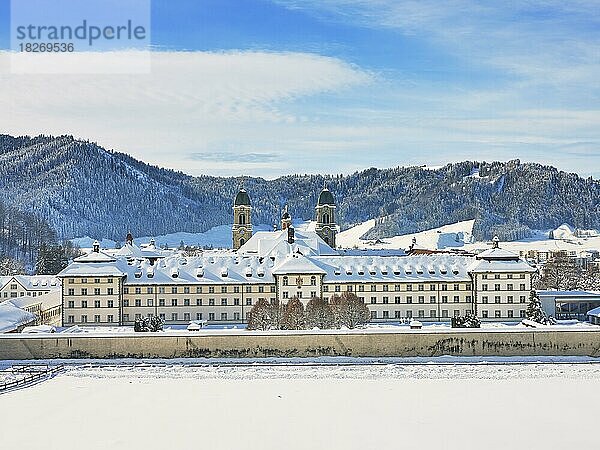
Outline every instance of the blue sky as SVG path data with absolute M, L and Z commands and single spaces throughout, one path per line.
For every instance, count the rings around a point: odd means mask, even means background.
M 8 100 L 0 104 L 1 131 L 13 134 L 74 134 L 150 162 L 195 174 L 274 176 L 290 173 L 346 173 L 369 167 L 424 164 L 434 166 L 461 160 L 505 160 L 514 158 L 551 164 L 568 171 L 600 178 L 600 15 L 597 0 L 495 2 L 463 0 L 436 1 L 368 0 L 262 0 L 230 1 L 154 0 L 151 4 L 151 71 L 143 74 L 12 74 L 8 51 L 0 53 L 0 97 Z M 10 25 L 9 1 L 0 0 L 0 49 L 9 49 Z M 122 55 L 106 54 L 106 66 L 118 66 Z M 87 54 L 77 54 L 81 65 L 90 64 Z

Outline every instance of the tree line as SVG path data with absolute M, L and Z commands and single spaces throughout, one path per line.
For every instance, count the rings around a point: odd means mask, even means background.
M 381 238 L 420 231 L 463 220 L 475 219 L 474 235 L 478 239 L 488 239 L 497 234 L 502 240 L 511 240 L 529 236 L 532 229 L 553 229 L 565 222 L 582 229 L 600 228 L 600 182 L 591 178 L 586 179 L 546 166 L 513 160 L 508 162 L 484 162 L 468 161 L 450 164 L 436 170 L 420 167 L 373 168 L 346 175 L 290 175 L 271 180 L 247 178 L 244 183 L 252 198 L 254 223 L 278 224 L 283 205 L 288 204 L 293 218 L 314 219 L 314 205 L 325 182 L 336 196 L 338 223 L 344 228 L 369 219 L 381 218 L 365 238 Z M 242 179 L 205 176 L 194 177 L 175 171 L 152 166 L 125 154 L 106 150 L 96 144 L 66 136 L 52 137 L 46 136 L 15 138 L 0 134 L 0 154 L 11 155 L 0 168 L 0 190 L 11 206 L 29 212 L 46 221 L 62 239 L 87 235 L 96 238 L 122 239 L 123 233 L 130 230 L 136 235 L 159 235 L 178 231 L 199 232 L 218 225 L 231 223 L 231 205 Z
M 329 302 L 319 297 L 313 297 L 307 303 L 305 308 L 300 298 L 294 297 L 284 305 L 277 300 L 270 302 L 264 299 L 258 300 L 249 313 L 248 330 L 293 330 L 345 328 L 352 329 L 362 326 L 370 321 L 370 312 L 366 305 L 354 293 L 345 292 L 338 296 L 334 295 Z

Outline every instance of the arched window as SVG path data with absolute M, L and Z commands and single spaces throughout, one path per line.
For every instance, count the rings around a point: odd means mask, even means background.
M 289 277 L 285 276 L 283 278 L 283 284 L 284 286 L 288 286 L 289 282 L 288 278 Z
M 239 217 L 238 223 L 240 224 L 244 224 L 246 223 L 245 216 L 244 214 L 240 214 Z
M 316 276 L 312 275 L 314 276 L 311 276 L 311 286 L 316 286 Z
M 323 216 L 323 223 L 328 224 L 330 223 L 330 217 L 328 213 L 324 213 Z
M 245 241 L 244 237 L 243 239 L 242 237 L 239 241 L 239 243 L 240 247 L 244 245 Z
M 325 235 L 324 240 L 328 245 L 329 243 L 329 238 L 330 237 L 326 236 Z

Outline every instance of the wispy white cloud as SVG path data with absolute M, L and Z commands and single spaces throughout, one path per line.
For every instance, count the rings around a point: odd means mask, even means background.
M 147 74 L 10 74 L 9 57 L 20 56 L 4 52 L 0 53 L 0 98 L 4 99 L 0 111 L 0 122 L 3 132 L 18 134 L 73 134 L 134 155 L 149 161 L 198 173 L 210 166 L 206 158 L 189 159 L 190 154 L 203 155 L 225 151 L 240 155 L 238 162 L 243 164 L 230 167 L 237 171 L 246 164 L 256 165 L 261 155 L 270 154 L 270 160 L 261 159 L 265 166 L 276 163 L 276 151 L 262 151 L 275 146 L 282 132 L 276 128 L 306 122 L 307 117 L 296 114 L 285 106 L 321 94 L 335 95 L 358 85 L 368 85 L 373 79 L 373 75 L 339 59 L 312 54 L 238 51 L 234 52 L 152 52 L 151 57 L 152 71 Z M 103 58 L 104 64 L 115 64 L 128 54 L 120 53 L 71 53 L 77 64 L 86 65 L 89 59 Z M 47 63 L 52 64 L 55 60 L 49 57 Z

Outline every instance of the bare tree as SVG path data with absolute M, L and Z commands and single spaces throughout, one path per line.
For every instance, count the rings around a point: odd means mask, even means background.
M 250 330 L 267 330 L 271 328 L 270 307 L 272 306 L 264 299 L 259 299 L 251 309 L 249 313 L 249 318 L 247 328 Z
M 318 297 L 312 297 L 306 305 L 306 326 L 310 329 L 314 328 L 325 329 L 330 329 L 334 327 L 334 318 L 332 310 L 328 302 Z
M 269 318 L 271 325 L 271 329 L 275 329 L 277 330 L 282 329 L 282 324 L 284 311 L 284 307 L 277 299 L 269 304 L 268 310 Z
M 334 296 L 331 301 L 331 305 L 333 312 L 336 326 L 340 327 L 344 326 L 350 329 L 356 328 L 358 326 L 366 324 L 370 319 L 370 312 L 367 306 L 354 293 L 346 291 L 340 296 Z
M 296 297 L 294 297 L 286 304 L 282 320 L 282 328 L 288 330 L 300 330 L 305 329 L 306 325 L 305 314 L 304 307 L 301 301 Z
M 543 267 L 539 285 L 543 289 L 566 290 L 574 290 L 579 288 L 582 269 L 578 267 L 574 259 L 563 255 L 549 259 Z

